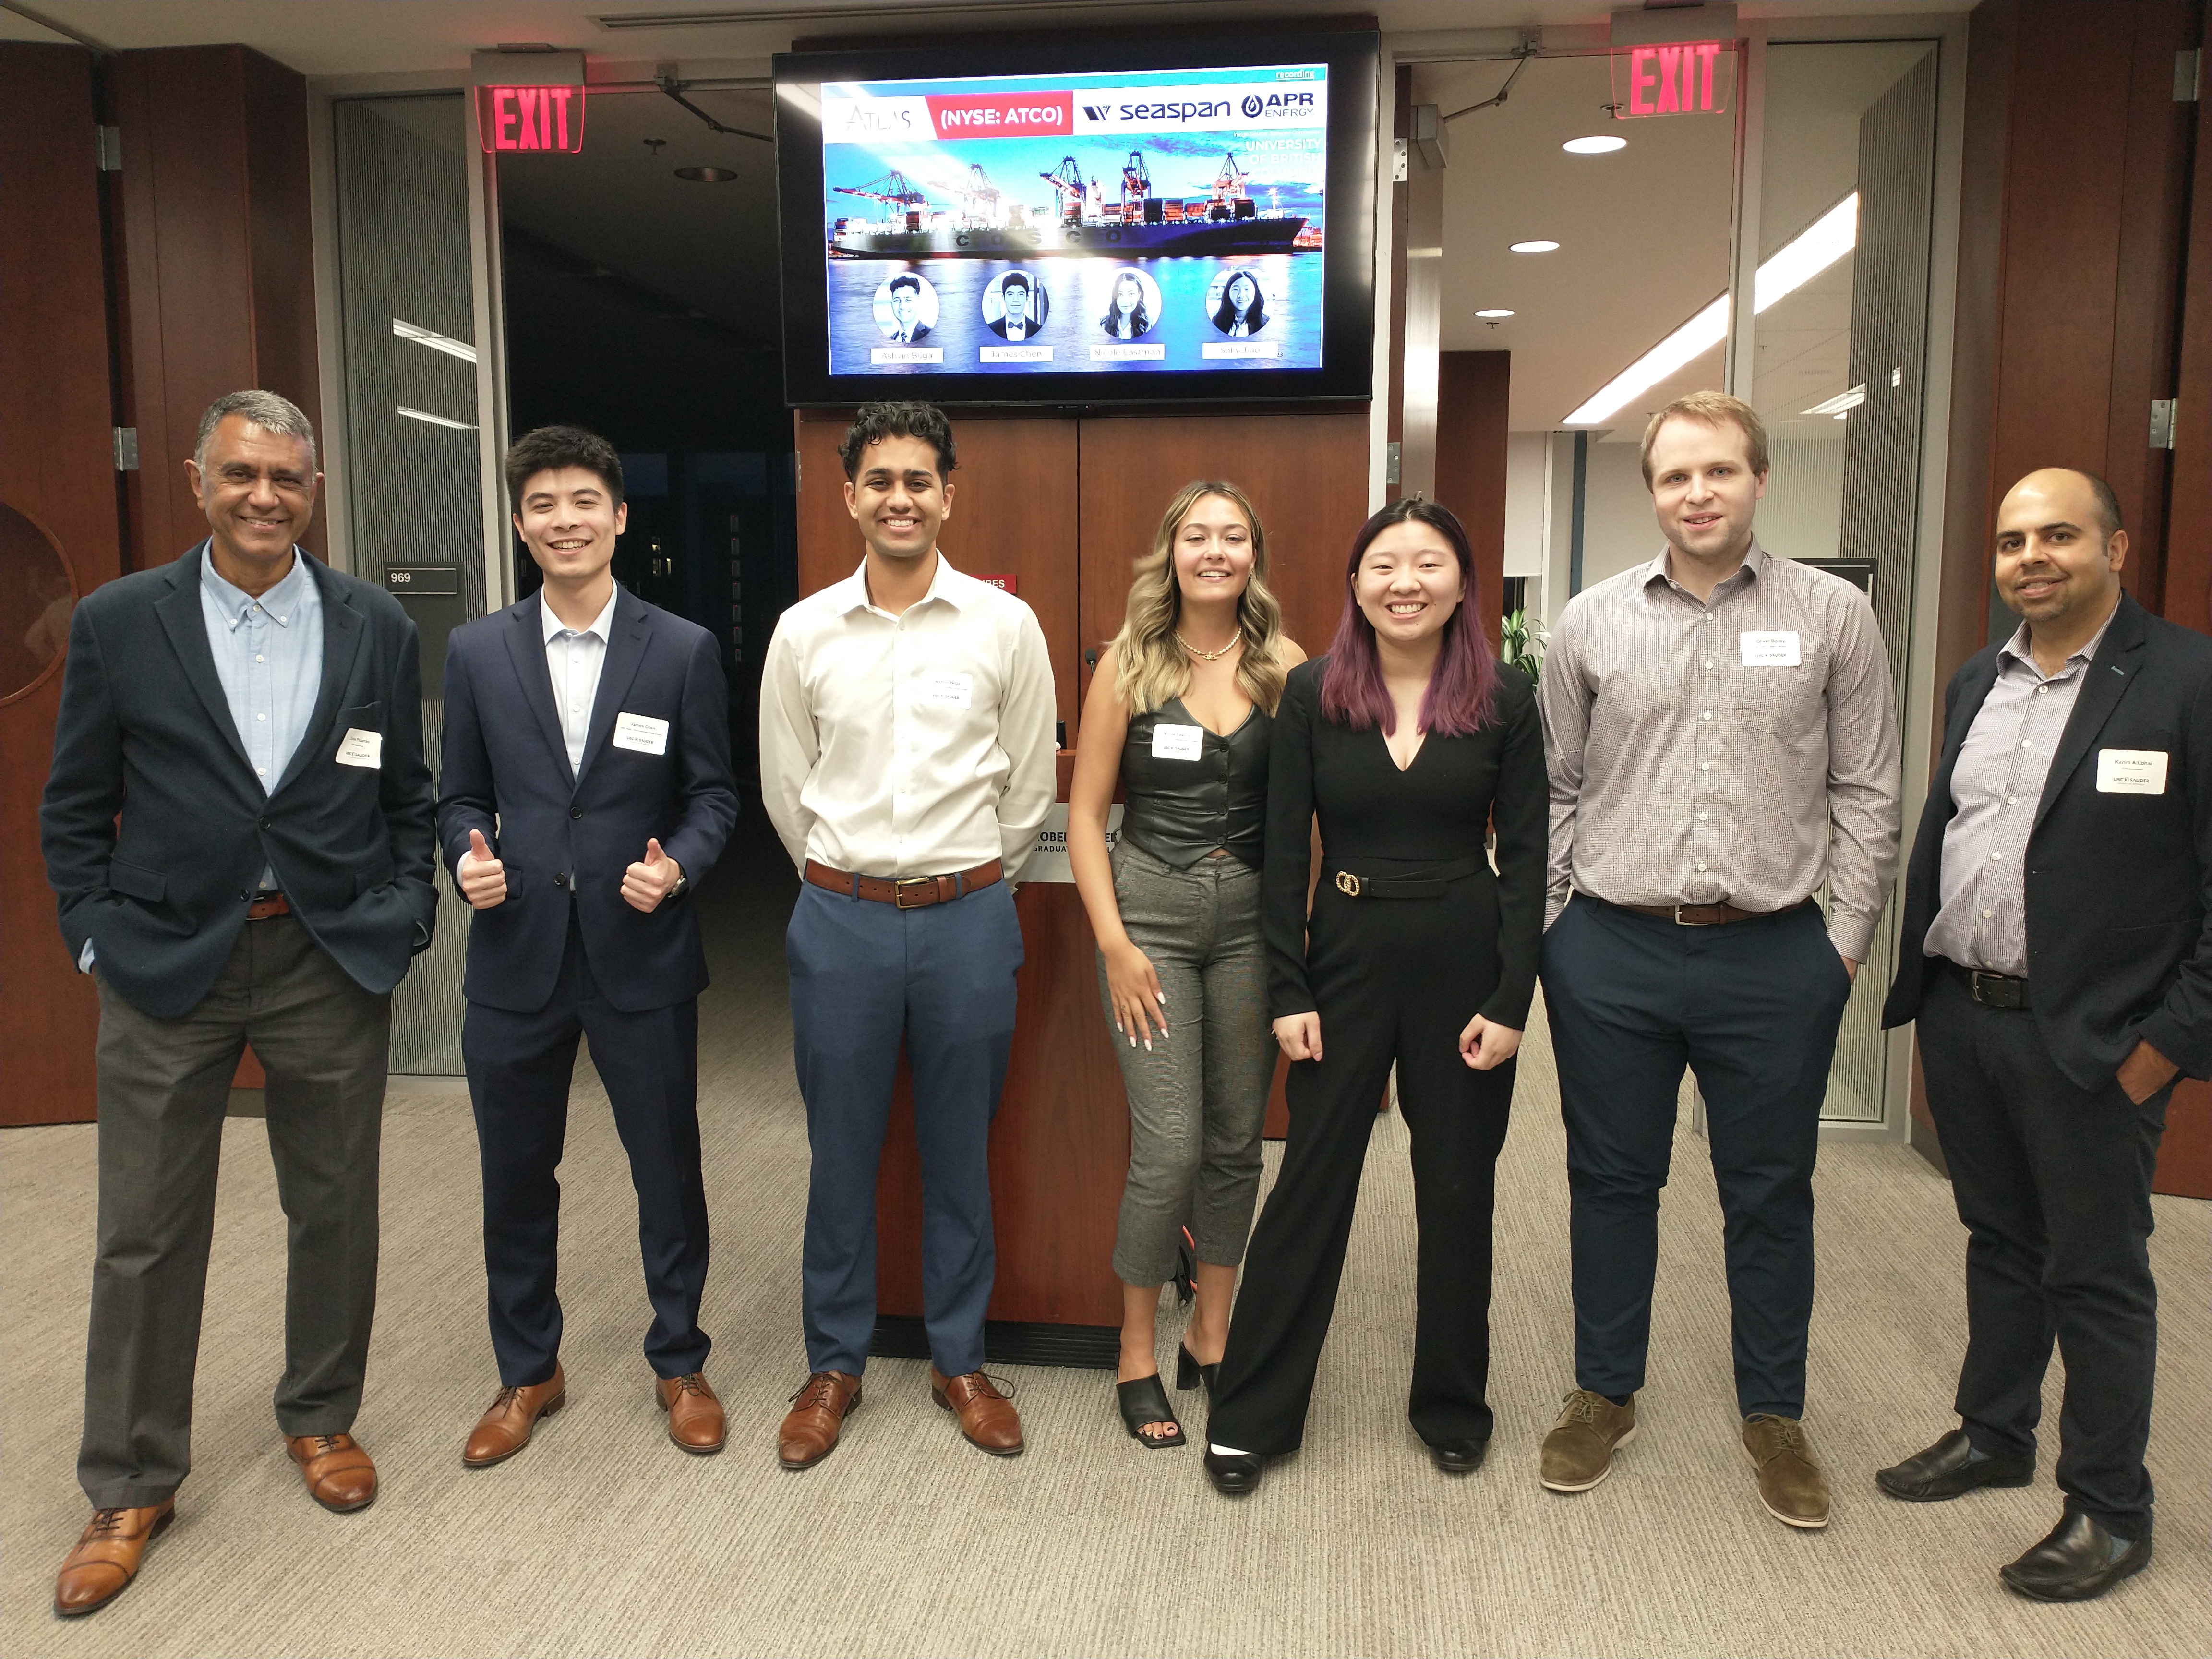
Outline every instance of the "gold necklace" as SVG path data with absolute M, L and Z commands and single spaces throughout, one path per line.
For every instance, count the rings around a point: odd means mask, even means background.
M 1241 632 L 1233 635 L 1231 640 L 1218 650 L 1209 652 L 1202 650 L 1192 645 L 1180 635 L 1179 630 L 1171 630 L 1172 635 L 1177 644 L 1192 656 L 1202 661 L 1209 662 L 1219 659 L 1241 642 Z

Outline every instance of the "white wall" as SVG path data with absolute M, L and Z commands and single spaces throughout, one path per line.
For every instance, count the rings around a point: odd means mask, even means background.
M 1549 535 L 1549 505 L 1546 489 L 1548 434 L 1540 432 L 1515 432 L 1508 434 L 1503 574 L 1528 577 L 1528 607 L 1539 617 L 1548 614 L 1546 588 Z

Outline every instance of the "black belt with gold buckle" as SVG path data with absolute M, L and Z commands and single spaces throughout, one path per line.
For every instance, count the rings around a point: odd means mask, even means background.
M 1489 868 L 1487 858 L 1480 856 L 1463 859 L 1426 869 L 1389 876 L 1364 877 L 1341 867 L 1332 872 L 1333 884 L 1345 896 L 1354 898 L 1434 898 L 1443 896 L 1450 883 Z

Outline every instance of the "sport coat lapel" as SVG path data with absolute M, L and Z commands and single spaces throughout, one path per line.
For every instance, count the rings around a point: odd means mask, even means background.
M 542 629 L 542 599 L 535 596 L 510 608 L 506 644 L 523 698 L 529 706 L 554 757 L 563 769 L 568 769 L 566 738 L 557 712 Z
M 2038 807 L 2034 827 L 2039 828 L 2135 678 L 2146 641 L 2145 613 L 2132 598 L 2123 592 L 2118 609 L 2095 657 L 2084 668 L 2085 678 L 2050 768 Z
M 273 795 L 289 785 L 325 750 L 335 714 L 349 683 L 353 667 L 366 634 L 364 617 L 353 608 L 321 562 L 302 551 L 295 556 L 306 560 L 321 597 L 323 658 L 316 699 L 307 727 Z
M 578 784 L 590 770 L 595 757 L 607 744 L 616 717 L 642 661 L 652 631 L 650 617 L 641 601 L 618 586 L 611 635 L 594 701 Z
M 186 678 L 204 704 L 217 732 L 250 775 L 253 768 L 237 732 L 234 718 L 213 660 L 201 594 L 202 562 L 208 545 L 204 543 L 170 566 L 171 592 L 155 603 L 155 609 L 177 655 Z

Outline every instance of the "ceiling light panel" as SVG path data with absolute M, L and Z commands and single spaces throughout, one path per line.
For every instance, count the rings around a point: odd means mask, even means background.
M 1601 155 L 1616 152 L 1626 147 L 1627 141 L 1620 137 L 1607 135 L 1594 135 L 1568 140 L 1560 146 L 1565 153 L 1579 155 Z
M 1547 240 L 1530 240 L 1514 243 L 1509 246 L 1509 252 L 1520 254 L 1532 254 L 1545 253 L 1559 250 L 1560 245 L 1558 241 Z

